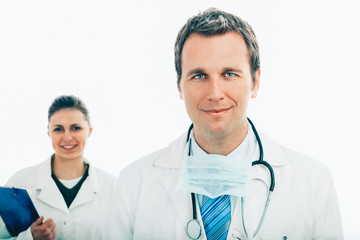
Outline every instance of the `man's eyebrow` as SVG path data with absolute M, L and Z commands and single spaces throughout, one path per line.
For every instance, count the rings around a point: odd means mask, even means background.
M 223 71 L 226 72 L 232 72 L 243 73 L 243 71 L 241 69 L 237 68 L 227 67 L 226 69 L 225 67 Z
M 197 69 L 193 69 L 189 71 L 186 75 L 186 77 L 189 77 L 195 74 L 200 74 L 204 73 L 204 70 L 201 68 L 195 68 Z

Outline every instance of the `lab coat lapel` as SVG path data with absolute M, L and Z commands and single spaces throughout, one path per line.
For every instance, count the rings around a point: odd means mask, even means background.
M 246 200 L 244 212 L 245 223 L 249 239 L 253 239 L 252 235 L 257 227 L 261 218 L 264 208 L 265 201 L 267 197 L 267 192 L 265 191 L 258 192 L 257 189 L 250 189 L 250 193 Z M 281 147 L 268 137 L 260 132 L 259 131 L 261 141 L 263 146 L 264 161 L 268 162 L 272 166 L 275 176 L 275 186 L 274 191 L 276 191 L 276 173 L 278 168 L 286 165 L 287 161 L 286 157 L 282 154 Z M 231 224 L 229 229 L 229 233 L 240 239 L 246 239 L 246 237 L 242 226 L 243 226 L 241 214 L 241 198 L 238 198 L 234 212 L 232 218 Z M 251 176 L 253 180 L 255 179 L 263 181 L 266 185 L 266 189 L 269 189 L 271 182 L 271 178 L 268 170 L 265 166 L 261 165 L 256 165 L 251 168 Z M 259 212 L 255 213 L 251 212 L 251 202 L 260 199 L 261 203 L 254 210 Z M 251 161 L 259 161 L 259 148 L 258 143 Z M 262 228 L 261 227 L 259 234 L 260 236 Z M 264 221 L 266 223 L 266 215 Z
M 186 192 L 180 191 L 176 191 L 175 189 L 178 179 L 178 173 L 175 173 L 170 175 L 163 179 L 163 183 L 170 200 L 175 209 L 176 213 L 180 220 L 185 230 L 186 224 L 187 226 L 188 221 L 192 219 L 191 196 L 191 194 Z
M 170 174 L 169 174 L 163 178 L 163 184 L 171 202 L 173 205 L 177 215 L 183 225 L 184 229 L 191 218 L 192 220 L 191 194 L 186 192 L 175 190 L 178 180 L 181 168 L 182 160 L 183 162 L 185 151 L 186 153 L 185 147 L 187 150 L 186 143 L 186 135 L 184 134 L 179 138 L 169 145 L 163 154 L 156 160 L 154 164 L 159 167 L 166 168 L 170 169 Z
M 70 209 L 74 208 L 80 205 L 84 204 L 93 200 L 96 194 L 99 190 L 98 178 L 97 178 L 95 169 L 93 165 L 88 162 L 89 166 L 89 174 L 87 178 L 83 183 L 79 191 L 74 200 L 70 206 Z
M 37 196 L 38 200 L 43 202 L 53 207 L 63 211 L 69 214 L 70 214 L 67 207 L 62 195 L 51 176 L 51 157 L 46 161 L 44 162 L 40 165 L 37 177 L 37 187 L 38 185 L 37 191 L 39 191 L 39 194 Z

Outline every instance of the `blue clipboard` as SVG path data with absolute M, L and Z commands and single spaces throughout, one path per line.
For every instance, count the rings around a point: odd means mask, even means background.
M 40 217 L 28 193 L 25 189 L 14 188 L 0 187 L 0 214 L 8 230 L 12 237 L 16 236 L 30 227 L 32 223 L 36 221 Z

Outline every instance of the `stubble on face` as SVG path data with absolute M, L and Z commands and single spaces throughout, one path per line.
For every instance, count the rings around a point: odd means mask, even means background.
M 256 94 L 258 86 L 254 86 L 250 71 L 250 67 L 247 49 L 245 42 L 239 34 L 234 32 L 230 32 L 222 35 L 210 36 L 204 36 L 196 33 L 191 35 L 184 44 L 182 59 L 182 68 L 183 72 L 180 84 L 180 96 L 184 101 L 188 114 L 194 125 L 194 134 L 197 141 L 202 148 L 211 154 L 214 149 L 218 152 L 226 153 L 236 148 L 246 136 L 247 128 L 246 112 L 249 98 Z

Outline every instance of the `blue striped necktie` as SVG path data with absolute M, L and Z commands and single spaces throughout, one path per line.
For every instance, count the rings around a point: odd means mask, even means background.
M 201 214 L 207 239 L 210 240 L 225 240 L 227 236 L 231 220 L 231 207 L 229 195 L 223 195 L 219 197 L 213 199 L 203 195 L 202 202 L 201 210 Z

